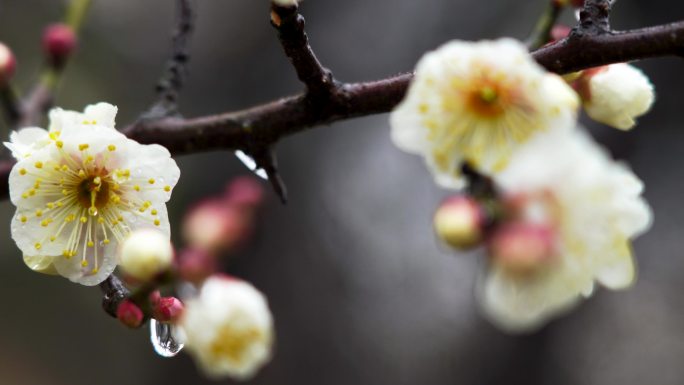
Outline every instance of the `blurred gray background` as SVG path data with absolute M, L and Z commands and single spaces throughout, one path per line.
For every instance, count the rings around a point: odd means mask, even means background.
M 400 152 L 390 143 L 387 116 L 376 116 L 323 127 L 283 140 L 278 149 L 282 171 L 290 189 L 291 203 L 283 208 L 272 198 L 262 215 L 257 237 L 249 249 L 229 262 L 229 271 L 251 281 L 267 295 L 276 319 L 277 345 L 274 361 L 251 382 L 255 384 L 603 384 L 680 384 L 684 375 L 684 336 L 683 259 L 684 175 L 679 158 L 684 146 L 681 111 L 684 64 L 680 59 L 657 59 L 640 63 L 658 88 L 658 103 L 635 131 L 627 134 L 590 124 L 593 132 L 619 158 L 628 160 L 647 185 L 646 195 L 656 212 L 655 228 L 635 243 L 641 277 L 634 288 L 621 293 L 601 291 L 574 312 L 531 336 L 506 336 L 479 317 L 472 287 L 481 263 L 478 252 L 460 256 L 439 247 L 430 228 L 433 209 L 447 193 L 435 187 L 421 160 Z M 44 277 L 26 269 L 8 233 L 13 205 L 6 201 L 0 203 L 0 385 L 46 384 L 205 384 L 187 355 L 167 360 L 154 355 L 145 330 L 130 332 L 101 311 L 99 289 L 76 286 L 61 278 Z M 411 69 L 422 53 L 454 38 L 524 37 L 546 2 L 510 0 L 307 0 L 303 6 L 311 41 L 323 62 L 343 81 L 371 80 Z M 192 73 L 182 98 L 182 113 L 192 116 L 242 108 L 301 90 L 268 22 L 267 0 L 199 0 L 198 28 L 192 52 Z M 67 71 L 57 100 L 59 105 L 74 110 L 99 100 L 119 105 L 118 123 L 125 125 L 148 105 L 168 51 L 173 0 L 97 0 L 83 31 L 80 50 Z M 14 48 L 19 60 L 17 86 L 31 85 L 40 67 L 40 35 L 44 24 L 60 19 L 63 0 L 0 0 L 0 40 Z M 183 175 L 169 208 L 175 228 L 190 204 L 208 194 L 218 194 L 227 180 L 246 171 L 230 153 L 220 152 L 181 157 L 179 161 Z M 621 1 L 616 6 L 612 23 L 618 28 L 632 28 L 683 19 L 684 4 L 669 0 Z

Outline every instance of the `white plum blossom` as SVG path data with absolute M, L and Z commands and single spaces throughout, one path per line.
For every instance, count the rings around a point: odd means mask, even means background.
M 129 139 L 114 128 L 114 119 L 118 108 L 109 104 L 101 103 L 87 107 L 83 113 L 55 109 L 51 111 L 49 131 L 38 128 L 26 128 L 11 134 L 10 142 L 5 144 L 18 159 L 9 176 L 10 199 L 17 208 L 11 227 L 12 236 L 21 251 L 28 266 L 37 271 L 49 273 L 54 272 L 82 285 L 96 285 L 106 278 L 117 266 L 117 245 L 133 230 L 140 227 L 157 227 L 168 239 L 170 232 L 165 203 L 170 199 L 171 192 L 180 177 L 180 171 L 167 149 L 158 145 L 143 145 Z
M 550 73 L 535 62 L 524 45 L 512 39 L 505 38 L 500 40 L 475 42 L 453 41 L 424 56 L 418 63 L 413 81 L 404 100 L 393 112 L 390 119 L 393 141 L 402 150 L 424 156 L 438 183 L 444 187 L 461 188 L 465 185 L 460 172 L 461 162 L 466 162 L 488 175 L 504 170 L 511 155 L 517 147 L 531 139 L 536 133 L 553 130 L 574 130 L 579 100 L 575 92 L 559 76 Z
M 294 6 L 298 5 L 299 0 L 272 0 L 274 4 L 281 6 L 287 7 L 288 6 Z
M 587 71 L 582 81 L 587 82 L 584 88 L 580 90 L 584 100 L 584 107 L 588 115 L 594 120 L 622 130 L 632 129 L 636 123 L 635 119 L 649 111 L 655 99 L 654 87 L 641 70 L 631 65 L 624 63 L 618 63 Z
M 178 325 L 180 329 L 179 336 L 184 342 L 187 350 L 196 360 L 200 368 L 208 375 L 215 378 L 229 377 L 239 380 L 246 380 L 254 376 L 259 369 L 270 360 L 274 336 L 272 316 L 264 296 L 250 284 L 230 277 L 215 276 L 205 281 L 198 297 L 185 301 L 185 309 Z
M 513 213 L 513 223 L 526 223 L 549 231 L 552 253 L 532 266 L 527 260 L 520 269 L 520 248 L 511 254 L 519 261 L 498 261 L 495 254 L 480 283 L 478 292 L 480 301 L 488 318 L 501 328 L 514 332 L 529 331 L 541 326 L 550 319 L 562 313 L 593 293 L 596 282 L 610 289 L 621 289 L 629 286 L 635 281 L 635 268 L 631 248 L 631 240 L 648 229 L 651 223 L 651 211 L 642 197 L 643 184 L 625 165 L 612 161 L 605 152 L 584 133 L 578 131 L 540 136 L 529 143 L 514 156 L 508 169 L 495 178 Z M 526 251 L 538 254 L 546 245 L 538 243 Z M 521 246 L 512 243 L 513 248 Z

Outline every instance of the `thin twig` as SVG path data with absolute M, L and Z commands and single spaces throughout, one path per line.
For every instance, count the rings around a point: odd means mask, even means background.
M 330 95 L 336 89 L 336 83 L 331 72 L 320 63 L 309 43 L 305 28 L 305 20 L 298 12 L 298 5 L 285 7 L 273 4 L 271 14 L 271 23 L 278 32 L 278 37 L 286 55 L 295 69 L 298 77 L 305 85 L 308 93 L 312 96 L 312 100 L 320 100 L 320 96 Z
M 130 296 L 130 292 L 116 275 L 111 275 L 106 279 L 99 286 L 104 295 L 102 302 L 102 306 L 106 313 L 115 318 L 117 318 L 117 310 L 121 302 Z
M 142 115 L 143 119 L 154 119 L 178 115 L 178 104 L 179 94 L 184 84 L 188 74 L 189 49 L 192 33 L 194 29 L 195 9 L 195 0 L 176 0 L 176 14 L 172 45 L 172 54 L 166 65 L 165 73 L 158 83 L 157 87 L 158 99 L 148 111 Z
M 551 32 L 559 17 L 565 7 L 565 2 L 557 0 L 549 0 L 546 8 L 542 14 L 530 35 L 526 40 L 526 44 L 530 50 L 535 50 L 550 42 Z
M 612 0 L 586 0 L 582 9 L 580 12 L 580 22 L 576 31 L 582 33 L 587 33 L 593 35 L 599 35 L 611 33 L 609 18 L 612 4 Z

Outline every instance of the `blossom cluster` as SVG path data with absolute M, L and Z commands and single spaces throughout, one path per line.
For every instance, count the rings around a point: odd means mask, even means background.
M 485 315 L 502 329 L 514 332 L 534 330 L 592 294 L 597 283 L 612 289 L 626 288 L 634 282 L 635 269 L 630 242 L 651 225 L 651 211 L 641 196 L 643 184 L 626 165 L 614 161 L 578 124 L 578 109 L 582 104 L 589 117 L 622 130 L 633 128 L 636 118 L 649 110 L 654 98 L 653 87 L 645 76 L 633 66 L 624 63 L 592 69 L 563 78 L 548 72 L 534 61 L 524 45 L 512 39 L 501 39 L 496 41 L 469 42 L 453 41 L 425 55 L 417 65 L 415 77 L 404 100 L 391 114 L 392 139 L 400 149 L 423 156 L 437 184 L 462 192 L 442 203 L 435 216 L 435 229 L 446 244 L 461 249 L 484 245 L 487 254 L 486 267 L 478 284 L 477 293 Z M 467 191 L 480 191 L 475 196 Z

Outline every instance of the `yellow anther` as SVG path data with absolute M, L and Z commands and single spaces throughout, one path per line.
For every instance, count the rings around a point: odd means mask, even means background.
M 88 219 L 88 218 L 83 216 L 83 217 L 80 218 L 80 221 L 83 223 L 87 223 Z
M 93 183 L 96 185 L 101 185 L 102 183 L 102 181 L 100 177 L 99 176 L 93 179 Z
M 118 221 L 120 222 L 124 222 L 124 220 L 123 216 L 119 215 L 117 218 Z
M 39 242 L 34 245 L 34 246 L 36 250 L 40 250 L 42 248 L 42 244 Z
M 141 189 L 139 185 L 134 185 L 134 187 L 133 187 L 135 191 L 139 191 L 137 192 L 141 191 Z
M 36 190 L 34 189 L 30 189 L 28 192 L 28 193 L 30 196 L 34 196 L 36 194 Z
M 145 201 L 143 204 L 143 207 L 148 208 L 153 204 L 149 201 Z
M 55 143 L 58 148 L 63 148 L 63 144 L 64 146 L 63 142 L 58 140 L 59 141 L 55 141 L 57 142 Z
M 171 187 L 167 185 L 167 186 L 164 187 L 164 191 L 166 192 L 170 192 L 171 191 Z
M 154 178 L 150 178 L 148 181 L 149 184 L 153 185 L 155 183 L 155 179 Z
M 92 275 L 93 273 L 93 275 L 98 273 L 100 271 L 96 268 L 92 270 L 91 273 Z
M 160 220 L 156 219 L 155 221 L 154 219 L 154 225 L 156 226 L 160 226 Z
M 55 236 L 51 236 L 50 238 L 50 242 L 54 242 L 56 239 L 56 237 Z
M 82 268 L 83 267 L 87 267 L 88 266 L 88 262 L 87 260 L 83 260 L 81 263 Z
M 24 168 L 22 168 L 19 170 L 19 174 L 22 175 L 22 176 L 27 174 L 27 170 Z
M 108 148 L 109 151 L 112 152 L 116 150 L 116 146 L 114 145 L 109 145 Z
M 106 239 L 102 242 L 106 245 L 110 244 L 110 240 L 108 239 Z
M 41 226 L 43 227 L 47 227 L 49 225 L 49 221 L 48 220 L 45 220 L 41 221 Z
M 159 212 L 155 209 L 154 208 L 151 212 L 151 215 L 155 215 L 155 217 L 158 213 Z
M 22 223 L 26 223 L 28 220 L 29 219 L 25 216 L 23 214 L 20 218 L 20 220 Z
M 55 206 L 56 205 L 52 202 L 48 202 L 47 204 L 46 202 L 46 207 L 49 209 L 53 209 Z
M 41 169 L 43 167 L 43 163 L 40 161 L 39 161 L 34 164 L 35 168 Z
M 67 250 L 63 250 L 62 255 L 64 257 L 67 259 L 71 258 L 70 257 L 70 252 Z
M 89 146 L 88 144 L 80 144 L 78 147 L 80 151 L 88 150 Z
M 96 207 L 92 206 L 88 209 L 88 211 L 89 215 L 93 216 L 97 215 L 98 212 Z
M 61 168 L 62 171 L 65 172 L 69 171 L 69 167 L 66 165 L 62 165 Z
M 100 217 L 99 216 L 98 221 L 99 224 L 103 224 L 105 222 L 104 218 Z
M 146 210 L 146 208 L 144 207 L 140 207 L 139 210 L 139 212 L 144 213 Z
M 63 206 L 63 202 L 59 201 L 58 201 L 56 205 L 58 206 L 56 207 L 61 207 Z
M 69 195 L 69 191 L 67 189 L 63 189 L 62 192 L 62 194 L 66 196 L 67 195 Z
M 78 172 L 79 177 L 84 178 L 86 177 L 86 174 L 84 170 L 82 169 L 81 168 Z
M 94 247 L 94 242 L 92 241 L 88 241 L 87 246 L 90 247 Z
M 41 217 L 43 215 L 43 211 L 39 209 L 35 212 L 36 217 Z
M 110 199 L 111 199 L 113 203 L 118 204 L 121 200 L 120 196 L 113 194 Z
M 25 192 L 25 193 L 22 194 L 22 198 L 24 199 L 28 199 L 29 198 L 29 194 Z
M 88 163 L 92 162 L 94 161 L 94 157 L 90 155 L 88 157 L 87 155 L 85 162 Z

